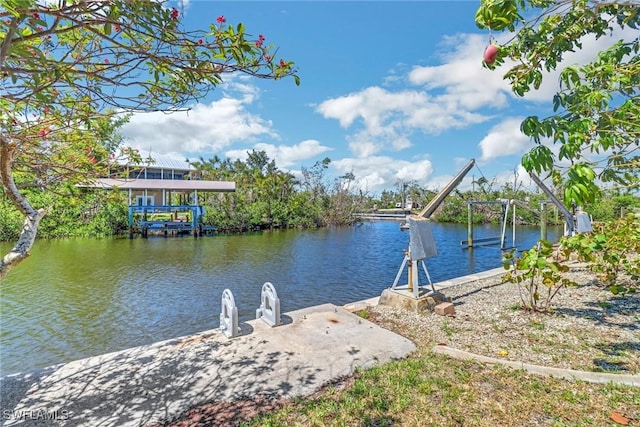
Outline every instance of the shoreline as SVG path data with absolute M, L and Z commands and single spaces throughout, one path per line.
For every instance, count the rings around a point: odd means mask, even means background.
M 0 378 L 3 414 L 46 414 L 54 416 L 83 417 L 81 422 L 73 421 L 73 425 L 154 425 L 173 422 L 216 401 L 220 405 L 240 405 L 261 396 L 269 402 L 312 395 L 329 383 L 350 377 L 357 368 L 364 368 L 426 352 L 446 353 L 448 357 L 472 358 L 483 363 L 504 365 L 523 370 L 537 364 L 547 369 L 537 373 L 586 381 L 591 377 L 600 383 L 620 379 L 620 383 L 640 386 L 640 362 L 631 362 L 640 350 L 637 338 L 640 297 L 629 298 L 626 305 L 614 307 L 615 300 L 625 302 L 598 288 L 581 265 L 575 263 L 571 272 L 581 278 L 580 286 L 560 294 L 559 306 L 570 304 L 564 310 L 544 315 L 513 309 L 516 285 L 501 282 L 502 267 L 434 283 L 434 287 L 452 299 L 457 313 L 452 317 L 439 316 L 434 313 L 415 313 L 378 304 L 379 296 L 340 306 L 325 304 L 283 314 L 283 325 L 272 329 L 259 319 L 242 323 L 240 336 L 228 339 L 217 329 L 51 366 L 31 372 L 12 374 Z M 587 370 L 572 376 L 576 363 L 593 362 L 603 350 L 599 340 L 604 336 L 594 322 L 600 321 L 610 345 L 622 353 L 624 345 L 629 357 L 610 365 L 625 368 L 617 373 L 599 373 Z M 546 359 L 548 350 L 568 351 L 577 358 Z M 582 335 L 583 343 L 566 345 L 567 336 Z M 591 311 L 580 313 L 582 303 Z M 591 346 L 587 352 L 578 351 L 587 344 Z M 542 346 L 546 333 L 551 341 Z M 10 419 L 4 425 L 14 425 Z M 619 342 L 611 341 L 612 334 Z
M 365 320 L 338 306 L 324 304 L 282 314 L 283 325 L 272 328 L 261 320 L 252 320 L 241 324 L 241 335 L 229 339 L 218 329 L 44 368 L 34 372 L 13 374 L 0 378 L 1 407 L 4 426 L 23 425 L 23 421 L 45 421 L 44 425 L 64 425 L 67 421 L 74 426 L 137 426 L 158 423 L 178 417 L 189 409 L 214 400 L 241 401 L 250 396 L 267 396 L 271 399 L 277 399 L 308 396 L 330 381 L 353 374 L 358 369 L 365 369 L 393 360 L 404 358 L 417 348 L 410 340 Z

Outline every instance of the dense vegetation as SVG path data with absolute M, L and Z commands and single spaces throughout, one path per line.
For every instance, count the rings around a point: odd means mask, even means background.
M 214 158 L 192 163 L 196 168 L 196 176 L 202 179 L 236 181 L 237 191 L 233 193 L 212 193 L 201 195 L 201 203 L 206 207 L 205 224 L 214 225 L 222 232 L 241 232 L 258 228 L 308 228 L 347 225 L 357 222 L 356 212 L 370 212 L 374 210 L 394 209 L 399 202 L 402 206 L 409 199 L 420 205 L 425 204 L 436 194 L 414 183 L 399 183 L 394 190 L 386 190 L 377 195 L 364 193 L 355 184 L 355 178 L 351 173 L 331 181 L 326 174 L 331 161 L 327 158 L 303 170 L 299 178 L 278 168 L 274 160 L 269 159 L 264 151 L 252 151 L 246 161 Z M 128 226 L 127 194 L 116 191 L 92 190 L 59 185 L 54 191 L 24 190 L 32 204 L 39 208 L 46 208 L 54 214 L 43 217 L 38 234 L 44 238 L 112 236 L 126 233 Z M 509 183 L 499 187 L 482 177 L 474 181 L 472 191 L 453 191 L 433 217 L 434 221 L 467 223 L 467 203 L 471 201 L 494 201 L 502 199 L 518 200 L 516 222 L 520 224 L 538 224 L 540 220 L 540 206 L 546 199 L 543 193 L 526 191 Z M 605 193 L 596 202 L 586 206 L 586 210 L 598 221 L 612 220 L 634 207 L 640 207 L 640 198 L 629 194 Z M 15 240 L 21 231 L 23 218 L 4 193 L 0 193 L 0 240 Z M 499 222 L 502 214 L 500 205 L 474 205 L 474 223 Z M 562 218 L 553 205 L 546 204 L 548 222 L 561 224 Z
M 183 11 L 168 5 L 167 1 L 127 0 L 61 0 L 55 3 L 32 0 L 0 0 L 0 72 L 3 91 L 0 101 L 0 180 L 6 199 L 22 214 L 23 224 L 14 247 L 0 258 L 0 279 L 28 256 L 39 229 L 41 219 L 51 213 L 62 219 L 63 214 L 32 206 L 31 188 L 55 192 L 61 184 L 70 186 L 102 175 L 112 159 L 117 156 L 120 143 L 116 130 L 129 113 L 148 111 L 173 111 L 184 110 L 216 88 L 228 75 L 241 74 L 257 78 L 277 80 L 290 77 L 298 85 L 300 81 L 293 62 L 280 57 L 276 46 L 266 42 L 263 35 L 253 36 L 245 31 L 244 24 L 231 25 L 222 14 L 206 28 L 186 28 L 182 21 Z

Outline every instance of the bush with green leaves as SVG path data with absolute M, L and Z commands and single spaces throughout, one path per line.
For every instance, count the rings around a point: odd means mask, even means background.
M 541 240 L 528 251 L 523 251 L 521 255 L 517 257 L 515 249 L 505 254 L 502 261 L 505 270 L 510 270 L 503 276 L 503 280 L 518 285 L 520 299 L 522 308 L 532 311 L 541 312 L 548 312 L 551 308 L 551 303 L 553 299 L 561 289 L 571 286 L 576 286 L 576 283 L 563 276 L 569 269 L 566 265 L 552 259 L 554 251 L 552 242 Z
M 589 268 L 597 274 L 597 278 L 608 287 L 613 294 L 626 293 L 632 293 L 638 290 L 638 282 L 640 278 L 640 220 L 633 215 L 628 215 L 613 221 L 594 224 L 594 233 L 580 234 L 562 239 L 561 244 L 563 253 L 567 257 L 572 253 L 576 254 L 579 260 L 589 263 Z

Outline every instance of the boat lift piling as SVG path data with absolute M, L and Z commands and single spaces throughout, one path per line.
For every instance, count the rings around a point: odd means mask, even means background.
M 468 221 L 467 225 L 468 233 L 468 239 L 461 241 L 461 245 L 465 248 L 470 249 L 476 246 L 492 245 L 498 243 L 500 243 L 502 249 L 506 249 L 506 228 L 509 211 L 509 206 L 513 206 L 513 216 L 512 221 L 513 225 L 512 236 L 512 244 L 515 246 L 516 235 L 515 224 L 516 213 L 514 200 L 501 199 L 497 201 L 475 202 L 467 202 Z M 473 205 L 495 205 L 498 204 L 502 206 L 501 213 L 501 235 L 488 237 L 474 238 L 473 209 Z

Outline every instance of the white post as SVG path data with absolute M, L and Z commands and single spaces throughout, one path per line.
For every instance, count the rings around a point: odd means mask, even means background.
M 509 211 L 509 207 L 507 203 L 505 203 L 501 205 L 502 215 L 502 226 L 500 242 L 501 244 L 501 249 L 505 249 L 505 243 L 506 227 L 508 216 Z
M 516 234 L 516 206 L 514 202 L 513 206 L 512 225 L 513 229 L 512 234 L 512 243 L 515 248 Z

